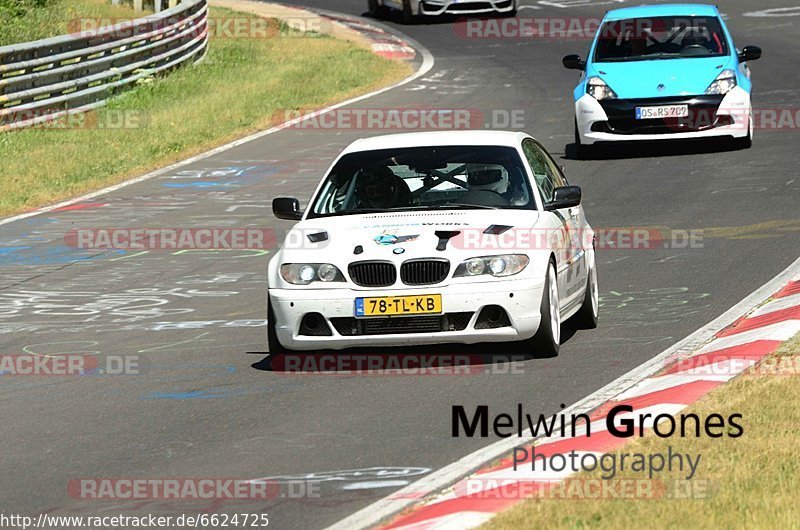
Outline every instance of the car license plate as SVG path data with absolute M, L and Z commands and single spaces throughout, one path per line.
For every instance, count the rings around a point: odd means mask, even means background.
M 688 105 L 666 105 L 660 106 L 636 107 L 635 111 L 637 120 L 649 119 L 680 118 L 687 117 L 689 113 L 688 109 Z
M 404 315 L 431 314 L 442 314 L 442 298 L 440 294 L 428 295 L 399 296 L 389 297 L 376 297 L 356 298 L 355 303 L 355 316 L 360 317 Z

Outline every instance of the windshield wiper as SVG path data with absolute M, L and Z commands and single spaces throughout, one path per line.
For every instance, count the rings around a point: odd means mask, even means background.
M 462 208 L 489 209 L 494 210 L 498 209 L 501 207 L 488 205 L 465 203 L 444 203 L 438 206 L 441 208 L 453 207 Z

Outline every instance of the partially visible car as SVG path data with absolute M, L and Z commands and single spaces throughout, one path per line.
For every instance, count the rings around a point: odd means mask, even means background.
M 608 12 L 601 23 L 586 60 L 577 55 L 567 55 L 562 61 L 565 68 L 580 70 L 582 74 L 574 93 L 575 143 L 580 155 L 587 154 L 592 146 L 605 142 L 728 137 L 743 147 L 750 147 L 753 135 L 750 70 L 747 63 L 762 56 L 758 46 L 746 46 L 741 50 L 737 49 L 720 13 L 715 6 L 696 4 L 666 4 L 615 9 Z
M 437 16 L 446 14 L 457 15 L 490 14 L 494 13 L 505 16 L 516 16 L 519 0 L 368 0 L 368 10 L 370 15 L 377 18 L 385 16 L 388 10 L 395 10 L 401 13 L 403 23 L 408 24 L 413 23 L 419 16 Z

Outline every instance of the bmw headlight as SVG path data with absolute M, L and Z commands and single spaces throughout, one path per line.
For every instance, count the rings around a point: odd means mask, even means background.
M 453 277 L 469 277 L 478 276 L 486 274 L 497 277 L 503 277 L 515 275 L 522 271 L 529 264 L 529 259 L 527 255 L 521 254 L 510 254 L 506 255 L 489 256 L 472 258 L 464 261 L 457 267 Z
M 721 72 L 714 81 L 710 84 L 705 93 L 708 95 L 723 95 L 728 93 L 735 87 L 737 86 L 736 73 L 732 70 L 728 69 Z
M 280 270 L 281 277 L 288 283 L 298 285 L 306 285 L 315 281 L 330 282 L 340 282 L 344 281 L 344 277 L 340 270 L 334 265 L 327 263 L 317 264 L 289 263 L 281 265 Z
M 587 93 L 597 100 L 612 99 L 617 99 L 617 95 L 600 77 L 590 77 L 587 81 Z

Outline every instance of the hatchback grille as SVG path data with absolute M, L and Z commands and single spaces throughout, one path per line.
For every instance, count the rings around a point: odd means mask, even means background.
M 401 278 L 403 282 L 408 285 L 427 285 L 439 283 L 446 279 L 451 265 L 447 259 L 419 259 L 404 262 L 401 266 Z
M 365 261 L 361 262 L 350 263 L 348 269 L 350 276 L 353 282 L 360 286 L 367 287 L 384 287 L 393 285 L 396 281 L 397 273 L 396 269 L 393 263 L 380 261 Z

